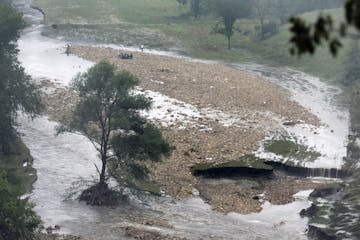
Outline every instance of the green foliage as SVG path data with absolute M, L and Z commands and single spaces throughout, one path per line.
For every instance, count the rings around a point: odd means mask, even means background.
M 16 188 L 8 182 L 7 175 L 0 165 L 0 239 L 3 240 L 15 239 L 20 240 L 29 240 L 33 239 L 34 235 L 34 231 L 38 228 L 40 224 L 40 220 L 32 210 L 32 205 L 23 200 L 19 199 L 20 193 Z
M 19 37 L 20 32 L 25 25 L 20 14 L 7 5 L 0 3 L 0 29 L 1 33 L 0 38 L 0 152 L 9 153 L 9 147 L 16 136 L 15 131 L 13 128 L 14 120 L 18 110 L 21 110 L 33 116 L 40 114 L 43 107 L 41 103 L 39 91 L 37 89 L 31 82 L 30 77 L 24 73 L 24 69 L 20 65 L 17 59 L 17 51 L 16 42 Z
M 262 39 L 268 38 L 275 35 L 279 32 L 279 27 L 278 23 L 274 21 L 270 21 L 270 22 L 264 24 L 262 30 Z
M 21 31 L 25 26 L 24 22 L 21 15 L 8 5 L 0 1 L 0 103 L 0 188 L 0 240 L 7 240 L 12 239 L 25 240 L 32 239 L 34 231 L 41 224 L 39 219 L 32 210 L 32 206 L 25 201 L 20 199 L 20 195 L 25 191 L 23 187 L 26 183 L 23 170 L 19 170 L 22 166 L 22 159 L 25 147 L 20 144 L 13 126 L 17 111 L 21 110 L 28 113 L 33 117 L 40 113 L 42 109 L 39 92 L 31 82 L 30 77 L 24 73 L 24 69 L 20 65 L 17 59 L 17 48 L 16 43 Z M 6 173 L 5 171 L 1 164 L 6 165 Z
M 177 0 L 178 3 L 183 5 L 187 4 L 188 0 Z
M 265 150 L 290 160 L 297 160 L 303 162 L 316 160 L 321 154 L 298 141 L 297 139 L 290 136 L 284 135 L 280 135 L 272 139 L 265 141 L 264 146 Z M 291 162 L 287 162 L 287 164 L 291 164 Z
M 1 2 L 0 3 L 0 33 L 1 31 L 0 40 L 0 51 L 1 55 L 8 51 L 12 54 L 16 53 L 15 48 L 15 44 L 14 40 L 17 40 L 19 37 L 21 29 L 25 28 L 25 23 L 22 18 L 21 14 L 12 9 L 11 7 Z
M 139 80 L 130 73 L 125 71 L 117 72 L 115 66 L 105 61 L 102 61 L 74 79 L 72 86 L 79 91 L 80 100 L 76 107 L 70 120 L 64 120 L 58 132 L 77 132 L 88 138 L 94 145 L 101 156 L 102 164 L 101 172 L 99 169 L 100 179 L 100 184 L 105 184 L 106 180 L 106 166 L 109 159 L 113 162 L 121 163 L 128 159 L 144 160 L 148 158 L 152 160 L 158 160 L 161 154 L 170 152 L 168 144 L 164 141 L 160 132 L 157 128 L 147 122 L 147 120 L 140 116 L 139 110 L 146 110 L 150 108 L 151 103 L 145 96 L 137 94 L 134 92 Z M 108 152 L 113 149 L 114 156 Z
M 201 0 L 190 0 L 190 6 L 191 14 L 196 18 L 200 15 L 201 11 Z
M 137 162 L 131 162 L 127 161 L 121 162 L 114 162 L 110 161 L 109 170 L 111 174 L 121 185 L 125 186 L 141 191 L 145 191 L 150 193 L 154 195 L 161 195 L 159 186 L 157 184 L 150 180 L 148 175 L 149 171 L 144 164 Z
M 221 17 L 221 23 L 216 24 L 213 30 L 214 32 L 225 36 L 228 40 L 228 49 L 231 50 L 231 38 L 234 33 L 234 25 L 237 19 L 243 18 L 249 16 L 251 13 L 251 5 L 248 1 L 242 0 L 213 0 L 213 4 L 214 10 L 219 17 Z
M 139 126 L 135 130 L 136 134 L 134 135 L 122 136 L 118 135 L 112 139 L 112 144 L 117 155 L 122 159 L 130 158 L 140 160 L 145 160 L 149 158 L 154 161 L 159 161 L 162 154 L 166 154 L 170 153 L 170 146 L 163 138 L 161 133 L 159 129 L 153 125 L 148 123 Z
M 345 66 L 346 55 L 351 51 L 352 41 L 349 34 L 342 42 L 344 48 L 338 53 L 337 58 L 333 58 L 326 45 L 318 48 L 315 55 L 305 55 L 300 58 L 291 56 L 289 52 L 290 45 L 289 40 L 291 36 L 289 29 L 289 24 L 279 26 L 279 32 L 273 36 L 265 39 L 259 44 L 259 31 L 254 28 L 260 24 L 257 18 L 248 18 L 237 20 L 234 26 L 235 31 L 232 40 L 232 51 L 227 51 L 227 41 L 224 40 L 224 36 L 219 34 L 210 34 L 212 28 L 217 20 L 212 14 L 204 15 L 196 20 L 183 16 L 188 16 L 188 6 L 183 7 L 173 0 L 153 0 L 150 5 L 146 0 L 124 0 L 111 4 L 111 0 L 77 0 L 73 1 L 67 0 L 60 1 L 52 0 L 34 0 L 35 4 L 45 10 L 47 19 L 59 19 L 55 21 L 61 23 L 61 19 L 70 23 L 76 14 L 91 24 L 77 25 L 68 24 L 59 26 L 56 31 L 49 27 L 47 34 L 53 37 L 64 36 L 68 39 L 79 39 L 103 42 L 138 46 L 142 44 L 154 49 L 170 50 L 175 48 L 183 50 L 190 56 L 197 58 L 229 61 L 234 62 L 253 62 L 275 66 L 288 66 L 320 77 L 329 81 L 338 81 L 343 79 Z M 322 9 L 336 6 L 329 0 L 324 1 L 314 0 L 288 0 L 288 2 L 298 6 L 299 11 L 306 8 L 300 8 L 300 2 L 309 9 L 317 1 L 317 7 Z M 93 17 L 104 22 L 104 18 L 114 14 L 127 23 L 115 24 L 93 24 Z M 330 14 L 335 22 L 339 22 L 344 19 L 343 8 L 323 10 L 323 14 Z M 308 21 L 315 21 L 320 11 L 313 11 L 300 16 Z M 272 21 L 279 23 L 280 13 L 276 12 L 267 17 L 265 23 Z M 212 1 L 203 1 L 203 11 L 209 11 L 214 8 L 210 6 Z M 70 8 L 74 3 L 78 8 Z M 145 31 L 150 34 L 146 35 L 140 34 Z M 109 11 L 110 15 L 102 14 Z M 241 28 L 241 33 L 235 30 Z M 313 3 L 308 5 L 309 1 Z
M 328 44 L 330 52 L 335 56 L 342 45 L 339 39 L 340 37 L 344 37 L 347 33 L 347 28 L 352 25 L 358 32 L 360 29 L 360 0 L 347 0 L 344 7 L 345 11 L 345 19 L 340 24 L 336 25 L 334 24 L 332 16 L 328 15 L 325 16 L 321 15 L 312 23 L 306 23 L 302 18 L 296 17 L 291 18 L 290 22 L 292 25 L 291 30 L 293 34 L 291 41 L 293 44 L 291 51 L 294 54 L 303 55 L 301 54 L 308 53 L 313 54 L 318 46 L 325 42 Z
M 29 149 L 25 145 L 17 135 L 15 140 L 14 140 L 10 147 L 11 150 L 9 154 L 5 154 L 0 152 L 0 165 L 3 165 L 4 170 L 7 174 L 7 179 L 12 186 L 16 187 L 18 192 L 23 193 L 30 191 L 33 183 L 36 179 L 36 170 L 30 167 L 32 160 Z M 28 167 L 23 167 L 24 163 L 26 163 Z
M 338 50 L 342 45 L 340 41 L 334 36 L 331 35 L 334 30 L 334 26 L 333 21 L 331 16 L 327 15 L 326 16 L 320 15 L 314 24 L 309 24 L 300 18 L 293 17 L 289 20 L 292 25 L 290 30 L 293 34 L 292 39 L 291 37 L 290 42 L 295 46 L 291 48 L 291 53 L 300 55 L 308 52 L 312 54 L 315 52 L 317 46 L 321 45 L 324 42 L 328 42 L 329 49 L 332 54 L 335 55 L 337 54 Z M 345 32 L 345 25 L 341 25 L 340 29 L 341 36 L 344 36 Z
M 259 20 L 260 24 L 259 31 L 260 29 L 260 38 L 261 40 L 265 39 L 265 35 L 270 36 L 269 34 L 266 34 L 266 32 L 271 34 L 271 33 L 276 31 L 268 31 L 271 30 L 269 23 L 266 29 L 266 25 L 267 19 L 275 18 L 273 16 L 276 10 L 276 4 L 274 4 L 274 1 L 270 0 L 254 0 L 253 5 L 253 15 Z M 273 19 L 270 23 L 275 22 Z

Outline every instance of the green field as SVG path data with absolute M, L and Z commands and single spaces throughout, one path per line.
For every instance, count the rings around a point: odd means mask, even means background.
M 344 65 L 347 53 L 351 50 L 352 40 L 348 39 L 343 41 L 344 46 L 336 59 L 331 56 L 326 46 L 319 48 L 315 56 L 294 57 L 289 54 L 289 44 L 290 34 L 288 30 L 289 25 L 283 25 L 280 29 L 279 33 L 263 41 L 259 39 L 254 27 L 259 23 L 254 19 L 239 20 L 236 27 L 242 30 L 242 33 L 235 33 L 232 40 L 233 49 L 228 52 L 226 40 L 223 36 L 211 33 L 212 28 L 218 19 L 214 16 L 205 16 L 195 19 L 185 16 L 188 11 L 186 7 L 181 6 L 173 0 L 71 0 L 58 1 L 54 0 L 34 0 L 34 4 L 44 10 L 46 14 L 45 21 L 47 25 L 57 24 L 56 31 L 49 26 L 44 34 L 51 36 L 61 35 L 70 40 L 90 40 L 96 42 L 112 43 L 136 46 L 144 43 L 146 47 L 164 50 L 178 49 L 193 57 L 204 59 L 221 60 L 233 62 L 253 62 L 273 65 L 290 66 L 322 77 L 331 81 L 343 79 L 344 73 Z M 334 9 L 326 11 L 338 19 L 342 18 L 342 9 Z M 303 14 L 305 19 L 314 19 L 318 16 L 318 12 Z

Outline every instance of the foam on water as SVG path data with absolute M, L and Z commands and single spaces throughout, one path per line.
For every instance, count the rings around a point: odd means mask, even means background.
M 30 199 L 36 203 L 35 209 L 42 218 L 46 225 L 60 225 L 65 232 L 81 234 L 92 239 L 114 240 L 120 238 L 118 227 L 124 222 L 118 215 L 119 209 L 96 208 L 87 206 L 71 199 L 67 199 L 67 192 L 78 182 L 90 183 L 97 175 L 94 165 L 99 162 L 96 151 L 86 138 L 72 134 L 67 134 L 56 137 L 54 128 L 57 124 L 44 117 L 37 119 L 33 122 L 25 116 L 20 115 L 18 119 L 20 125 L 18 129 L 34 157 L 34 166 L 38 171 L 38 178 Z M 309 207 L 310 203 L 307 199 L 308 192 L 295 196 L 296 202 L 278 207 L 265 202 L 264 209 L 261 213 L 246 215 L 242 215 L 234 213 L 224 214 L 212 211 L 209 205 L 197 197 L 182 201 L 173 201 L 173 199 L 158 199 L 149 203 L 150 210 L 163 212 L 162 217 L 166 218 L 174 225 L 175 229 L 158 229 L 166 233 L 177 234 L 193 239 L 300 239 L 307 239 L 304 234 L 307 222 L 307 218 L 301 219 L 298 214 L 301 209 Z M 19 41 L 20 59 L 27 72 L 35 78 L 46 78 L 65 85 L 79 72 L 85 72 L 93 63 L 81 59 L 74 56 L 67 56 L 63 53 L 66 43 L 40 36 L 41 27 L 35 24 L 23 34 Z M 195 118 L 202 113 L 192 106 L 185 105 L 181 112 L 174 112 L 180 116 L 187 115 Z M 147 92 L 154 99 L 160 98 L 160 108 L 164 102 L 170 103 L 175 101 L 164 96 L 151 92 Z M 215 111 L 206 111 L 212 118 Z M 220 117 L 227 118 L 226 113 L 220 113 Z M 152 115 L 159 115 L 161 111 L 153 112 Z M 30 10 L 28 18 L 31 18 L 32 14 Z M 184 105 L 177 101 L 175 105 Z M 227 121 L 223 120 L 225 124 L 232 124 Z M 173 108 L 173 104 L 166 107 Z
M 240 69 L 252 72 L 266 78 L 290 91 L 292 99 L 307 109 L 321 120 L 321 126 L 317 127 L 305 124 L 299 124 L 292 126 L 282 127 L 290 134 L 301 140 L 306 146 L 322 154 L 319 158 L 312 162 L 307 162 L 302 165 L 311 168 L 335 168 L 340 169 L 344 163 L 343 159 L 346 155 L 347 139 L 349 132 L 349 112 L 347 108 L 341 105 L 338 97 L 341 93 L 340 89 L 334 86 L 327 85 L 318 78 L 304 73 L 287 68 L 279 68 L 265 66 L 254 64 L 234 64 L 234 66 Z M 259 157 L 276 160 L 276 156 L 270 153 L 266 152 L 261 147 L 257 153 Z M 271 135 L 267 137 L 271 139 Z

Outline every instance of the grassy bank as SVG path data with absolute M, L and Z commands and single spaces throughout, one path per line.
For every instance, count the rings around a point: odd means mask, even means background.
M 300 59 L 289 54 L 289 44 L 290 34 L 288 30 L 288 25 L 281 26 L 278 33 L 261 42 L 255 29 L 258 24 L 256 20 L 252 19 L 238 21 L 236 28 L 241 29 L 242 33 L 236 32 L 232 39 L 233 49 L 228 52 L 226 40 L 223 36 L 211 33 L 212 28 L 218 19 L 213 16 L 203 16 L 196 20 L 190 17 L 186 17 L 187 8 L 179 5 L 176 1 L 162 0 L 139 0 L 135 1 L 129 0 L 116 1 L 112 0 L 103 0 L 99 1 L 91 0 L 60 1 L 52 0 L 35 0 L 33 4 L 45 10 L 46 16 L 45 21 L 49 26 L 56 23 L 56 29 L 49 27 L 46 31 L 46 35 L 63 35 L 69 40 L 79 39 L 88 41 L 112 43 L 136 46 L 144 44 L 148 47 L 168 50 L 173 49 L 179 49 L 196 58 L 222 60 L 236 62 L 254 62 L 273 65 L 289 66 L 332 80 L 339 80 L 343 78 L 345 69 L 344 65 L 346 57 L 351 48 L 352 39 L 345 39 L 343 48 L 337 58 L 333 58 L 326 47 L 319 48 L 315 56 L 305 56 Z M 343 19 L 342 9 L 334 9 L 325 11 L 338 19 Z M 306 19 L 315 19 L 318 15 L 318 11 L 302 15 Z
M 19 188 L 21 193 L 25 193 L 31 191 L 32 185 L 36 179 L 36 170 L 32 168 L 32 164 L 33 160 L 30 154 L 29 150 L 21 140 L 20 138 L 17 138 L 12 145 L 12 149 L 10 153 L 5 155 L 0 150 L 0 163 L 6 172 L 9 177 L 10 183 Z

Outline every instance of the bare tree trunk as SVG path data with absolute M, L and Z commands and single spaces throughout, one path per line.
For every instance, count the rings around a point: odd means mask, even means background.
M 228 38 L 228 50 L 231 50 L 231 36 L 226 37 Z
M 108 142 L 109 134 L 109 127 L 106 127 L 106 121 L 108 120 L 104 120 L 105 124 L 103 124 L 102 129 L 101 148 L 101 155 L 102 167 L 100 175 L 100 186 L 105 186 L 106 184 L 106 173 L 107 155 Z
M 106 183 L 106 156 L 102 156 L 102 167 L 100 175 L 100 185 L 105 185 Z

